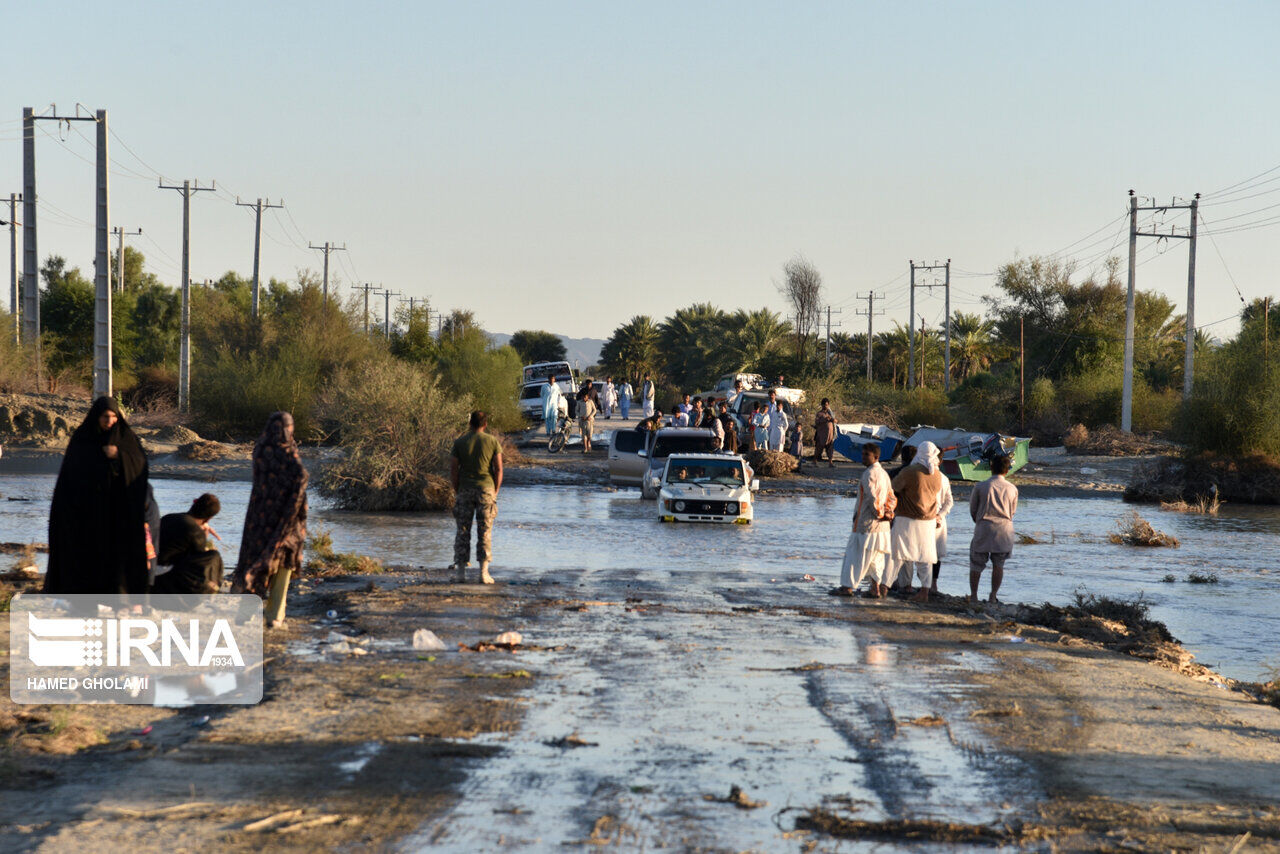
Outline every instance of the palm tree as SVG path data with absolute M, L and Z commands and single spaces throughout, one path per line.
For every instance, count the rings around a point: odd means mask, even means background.
M 730 316 L 709 303 L 700 303 L 678 310 L 658 326 L 659 342 L 670 379 L 682 388 L 704 387 L 722 373 L 731 356 L 725 347 L 728 331 Z
M 656 378 L 663 368 L 659 344 L 659 329 L 650 316 L 640 315 L 632 318 L 625 324 L 617 328 L 603 346 L 600 361 L 611 373 L 625 377 L 638 388 L 644 375 L 649 374 Z
M 875 336 L 876 362 L 883 374 L 887 362 L 891 373 L 891 382 L 895 388 L 898 384 L 898 378 L 900 371 L 905 378 L 909 347 L 910 331 L 900 323 L 895 321 L 893 329 Z
M 757 370 L 761 362 L 778 351 L 791 333 L 792 326 L 777 313 L 766 308 L 748 312 L 740 309 L 732 316 L 730 323 L 733 333 L 732 347 L 737 369 L 743 371 Z
M 996 354 L 994 333 L 995 327 L 993 322 L 975 313 L 954 312 L 951 319 L 951 346 L 954 359 L 953 368 L 961 381 L 989 366 L 994 359 Z

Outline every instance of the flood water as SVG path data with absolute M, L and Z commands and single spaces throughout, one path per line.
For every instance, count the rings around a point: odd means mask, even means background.
M 1280 509 L 1225 505 L 1217 517 L 1162 512 L 1150 507 L 1138 508 L 1156 528 L 1179 538 L 1180 549 L 1113 546 L 1105 537 L 1130 507 L 1115 497 L 1084 498 L 1022 498 L 1016 528 L 1045 542 L 1017 548 L 1007 567 L 1001 598 L 1005 601 L 1068 603 L 1077 589 L 1121 597 L 1144 596 L 1157 618 L 1204 663 L 1231 677 L 1256 681 L 1280 665 Z M 558 485 L 504 488 L 494 538 L 494 573 L 504 580 L 534 577 L 561 570 L 580 570 L 583 595 L 590 595 L 592 573 L 632 573 L 640 580 L 654 573 L 703 576 L 710 586 L 731 571 L 737 583 L 766 586 L 825 600 L 825 590 L 836 583 L 854 500 L 836 496 L 761 496 L 753 526 L 662 525 L 656 521 L 653 503 L 640 500 L 637 490 L 612 491 L 598 486 Z M 387 563 L 441 567 L 451 562 L 453 523 L 449 515 L 367 514 L 336 511 L 313 499 L 310 527 L 331 529 L 336 550 L 372 554 Z M 0 476 L 0 541 L 45 541 L 53 475 Z M 162 512 L 183 511 L 197 494 L 213 490 L 224 506 L 214 525 L 222 537 L 223 558 L 234 565 L 249 488 L 248 482 L 205 483 L 197 480 L 155 479 L 152 485 Z M 967 545 L 973 528 L 962 500 L 949 518 L 952 555 L 943 561 L 940 590 L 953 594 L 967 593 Z M 1190 584 L 1186 579 L 1192 571 L 1217 575 L 1218 584 Z

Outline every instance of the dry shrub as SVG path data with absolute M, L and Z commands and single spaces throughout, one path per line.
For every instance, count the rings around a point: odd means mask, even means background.
M 1148 547 L 1178 547 L 1178 540 L 1172 536 L 1155 530 L 1152 526 L 1135 511 L 1131 512 L 1117 521 L 1117 531 L 1109 536 L 1110 543 Z
M 1172 447 L 1170 443 L 1153 437 L 1124 432 L 1111 425 L 1104 425 L 1090 432 L 1083 424 L 1077 424 L 1064 436 L 1063 443 L 1069 452 L 1075 454 L 1101 456 L 1135 456 L 1164 453 Z
M 308 540 L 306 550 L 312 555 L 306 566 L 308 572 L 324 575 L 345 574 L 380 574 L 384 568 L 381 561 L 371 557 L 350 553 L 339 553 L 334 551 L 331 533 L 326 529 L 317 528 Z
M 320 492 L 342 509 L 373 511 L 419 511 L 451 509 L 453 501 L 452 489 L 440 476 L 446 469 L 453 440 L 465 430 L 471 405 L 469 396 L 444 393 L 434 377 L 418 366 L 388 359 L 369 362 L 355 370 L 338 373 L 321 396 L 320 420 L 336 436 L 344 456 L 326 468 L 319 485 Z
M 177 450 L 178 456 L 184 459 L 200 462 L 215 462 L 231 457 L 241 456 L 235 448 L 211 441 L 199 440 L 180 445 Z
M 1216 493 L 1208 496 L 1199 496 L 1190 502 L 1180 499 L 1171 502 L 1167 501 L 1160 502 L 1161 511 L 1178 512 L 1203 515 L 1218 515 L 1222 503 Z
M 173 424 L 160 427 L 151 437 L 151 441 L 181 445 L 203 442 L 202 438 L 194 431 L 179 424 Z
M 767 450 L 755 450 L 745 455 L 745 458 L 757 476 L 775 478 L 784 476 L 796 470 L 798 466 L 798 460 L 794 457 L 785 453 Z

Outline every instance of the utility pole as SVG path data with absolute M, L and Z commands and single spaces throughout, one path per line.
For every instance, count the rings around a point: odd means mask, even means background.
M 369 283 L 365 283 L 362 285 L 354 285 L 353 289 L 363 291 L 363 326 L 366 336 L 369 330 L 369 296 L 371 292 L 378 293 L 377 287 Z
M 921 344 L 920 351 L 920 368 L 919 387 L 925 387 L 925 348 L 924 344 L 926 331 L 926 321 L 924 315 L 920 315 L 920 332 L 919 332 Z
M 340 247 L 327 241 L 321 246 L 316 246 L 312 244 L 308 244 L 309 248 L 315 250 L 322 250 L 324 253 L 323 276 L 323 287 L 324 301 L 326 305 L 328 301 L 329 287 L 329 257 L 331 252 L 336 251 L 346 251 L 345 243 Z M 367 330 L 367 319 L 366 321 L 366 332 Z
M 184 180 L 181 186 L 162 184 L 162 178 L 158 188 L 178 190 L 183 197 L 183 221 L 181 283 L 182 298 L 180 351 L 179 358 L 179 411 L 185 413 L 190 410 L 190 251 L 190 201 L 192 193 L 215 190 L 216 182 L 208 187 L 200 187 L 198 181 Z
M 1194 365 L 1194 296 L 1196 227 L 1198 215 L 1198 192 L 1189 204 L 1178 204 L 1176 200 L 1167 205 L 1139 206 L 1134 190 L 1130 190 L 1130 232 L 1123 375 L 1121 429 L 1130 433 L 1132 421 L 1132 397 L 1134 362 L 1136 261 L 1137 237 L 1150 237 L 1158 239 L 1189 239 L 1188 299 L 1186 313 L 1186 331 L 1184 373 L 1184 399 L 1190 397 Z M 1165 212 L 1170 210 L 1188 210 L 1191 214 L 1191 224 L 1186 234 L 1177 234 L 1172 226 L 1169 232 L 1138 232 L 1137 227 L 1137 211 Z
M 867 380 L 871 382 L 872 378 L 873 328 L 873 316 L 885 314 L 883 309 L 878 311 L 874 309 L 874 300 L 883 299 L 883 295 L 878 295 L 873 291 L 868 293 L 866 297 L 868 306 L 866 310 L 856 310 L 854 314 L 867 316 L 866 371 Z M 859 295 L 859 299 L 864 298 Z
M 255 209 L 255 233 L 252 294 L 252 317 L 256 320 L 259 316 L 260 288 L 259 267 L 262 211 L 266 209 L 283 208 L 283 203 L 272 205 L 269 200 L 257 199 L 255 204 L 242 203 L 237 196 L 236 205 L 240 206 L 251 207 Z M 327 274 L 326 276 L 326 295 L 327 293 Z M 327 272 L 327 254 L 326 256 L 326 274 Z
M 914 336 L 912 332 L 912 320 L 915 316 L 915 288 L 920 287 L 931 289 L 941 286 L 945 288 L 946 293 L 945 346 L 945 373 L 944 386 L 949 392 L 950 354 L 950 284 L 949 280 L 950 258 L 943 265 L 936 262 L 931 265 L 917 265 L 910 261 L 911 272 L 910 281 L 910 302 L 908 320 L 909 346 L 908 374 L 907 387 L 911 389 L 914 385 Z M 915 274 L 917 270 L 928 271 L 945 270 L 945 279 L 941 282 L 933 281 L 917 285 Z M 922 338 L 921 347 L 923 352 L 924 343 Z M 923 354 L 921 363 L 923 367 Z
M 945 266 L 945 277 L 944 281 L 945 295 L 944 346 L 944 391 L 950 392 L 950 369 L 951 365 L 950 350 L 951 326 L 950 295 L 950 259 L 947 259 Z
M 97 123 L 95 172 L 96 178 L 95 211 L 95 282 L 94 345 L 94 396 L 111 395 L 111 295 L 109 277 L 109 197 L 107 141 L 107 112 L 101 109 L 90 115 L 80 115 L 80 105 L 73 116 L 57 116 L 56 105 L 52 105 L 52 114 L 36 116 L 33 108 L 23 108 L 23 270 L 22 338 L 33 346 L 36 359 L 37 385 L 41 382 L 42 368 L 38 280 L 38 264 L 35 174 L 35 121 L 50 120 L 61 122 L 88 121 Z
M 399 297 L 402 292 L 393 292 L 389 289 L 383 290 L 384 302 L 384 335 L 387 340 L 390 341 L 391 325 L 390 299 L 394 296 Z
M 19 302 L 19 289 L 17 275 L 17 258 L 16 229 L 18 225 L 16 218 L 16 203 L 22 199 L 21 194 L 9 193 L 9 221 L 0 223 L 9 225 L 10 239 L 10 311 L 15 345 L 19 344 L 21 339 L 20 313 Z
M 831 316 L 834 310 L 829 304 L 826 308 L 826 342 L 824 364 L 824 369 L 830 371 L 831 353 L 831 331 L 832 325 Z M 842 313 L 842 309 L 835 309 L 834 313 Z M 837 327 L 841 326 L 840 322 L 835 324 Z
M 1020 316 L 1020 414 L 1021 432 L 1025 433 L 1025 315 Z
M 126 231 L 121 227 L 113 227 L 110 232 L 118 237 L 117 267 L 117 276 L 116 291 L 122 293 L 124 289 L 124 236 L 132 236 L 141 235 L 143 230 L 139 229 L 130 233 Z

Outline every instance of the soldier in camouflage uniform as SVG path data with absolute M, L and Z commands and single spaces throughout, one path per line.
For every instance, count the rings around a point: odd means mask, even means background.
M 486 432 L 487 416 L 479 410 L 471 412 L 469 430 L 454 442 L 451 454 L 451 482 L 456 492 L 454 515 L 457 527 L 454 550 L 454 562 L 450 568 L 456 572 L 456 582 L 465 582 L 471 547 L 471 529 L 474 518 L 477 535 L 476 557 L 480 567 L 480 582 L 486 584 L 495 583 L 489 572 L 491 553 L 491 534 L 497 511 L 497 497 L 503 478 L 501 447 L 497 439 Z

